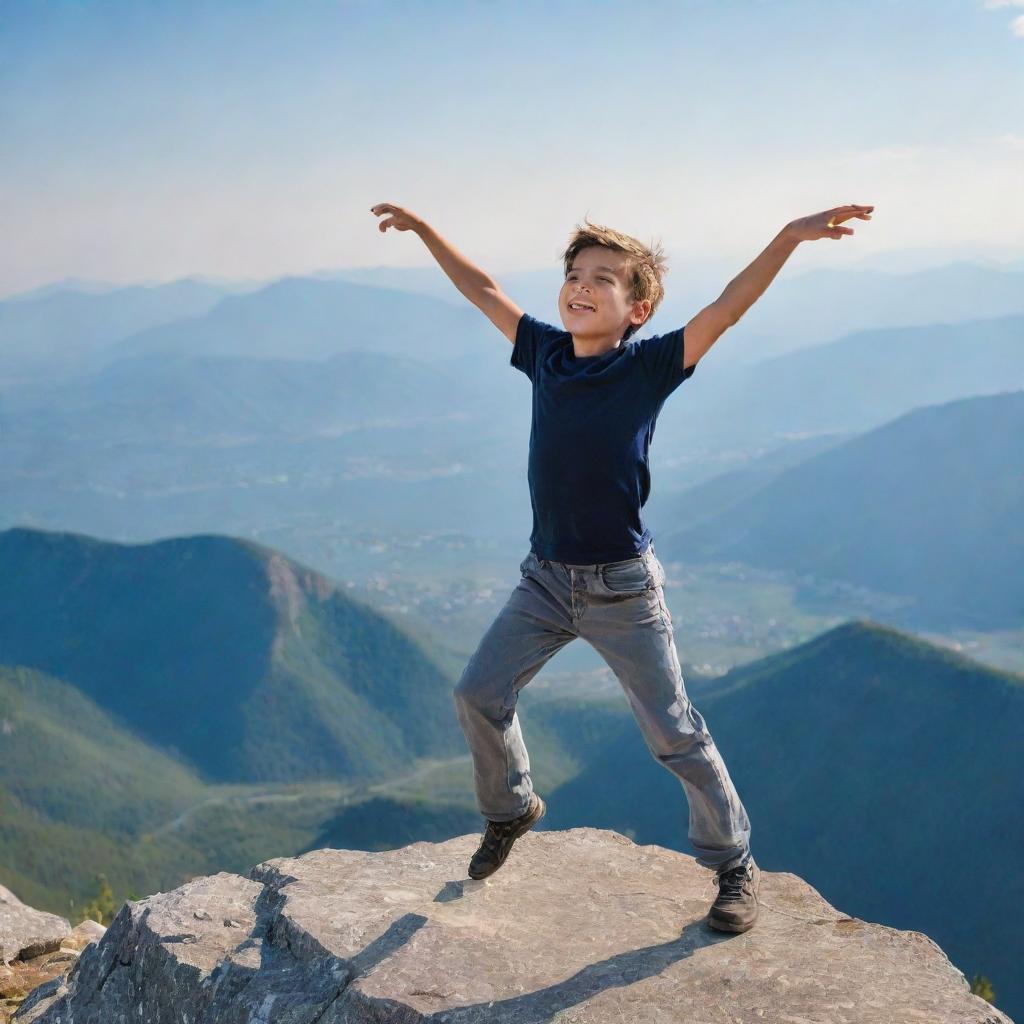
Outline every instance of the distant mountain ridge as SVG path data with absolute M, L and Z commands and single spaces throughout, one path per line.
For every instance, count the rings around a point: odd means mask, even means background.
M 1024 390 L 918 408 L 878 428 L 838 444 L 784 470 L 750 494 L 738 487 L 739 500 L 697 523 L 658 537 L 661 554 L 690 561 L 740 561 L 753 565 L 848 581 L 909 599 L 903 621 L 934 628 L 962 626 L 986 629 L 1020 626 L 1024 612 Z M 685 523 L 686 493 L 676 500 Z
M 49 362 L 50 375 L 95 357 L 120 339 L 143 329 L 202 314 L 213 308 L 226 294 L 225 288 L 192 279 L 184 279 L 166 285 L 117 287 L 102 291 L 56 290 L 38 289 L 36 294 L 0 301 L 0 353 L 8 364 L 12 361 L 36 365 Z
M 658 432 L 694 432 L 698 426 L 701 443 L 756 446 L 802 436 L 870 430 L 915 408 L 974 396 L 991 395 L 1024 387 L 1024 314 L 959 322 L 882 328 L 845 333 L 838 339 L 742 366 L 719 364 L 714 347 L 704 358 L 704 382 L 681 401 L 669 400 L 659 420 Z M 715 346 L 740 343 L 729 331 Z
M 937 265 L 933 253 L 922 268 L 919 253 L 896 251 L 872 255 L 843 267 L 802 268 L 796 264 L 789 265 L 735 330 L 743 350 L 735 353 L 736 361 L 744 363 L 801 349 L 847 333 L 880 328 L 970 321 L 983 309 L 991 317 L 1024 312 L 1024 264 L 969 260 L 955 256 Z M 131 288 L 174 288 L 187 283 L 211 284 L 227 293 L 252 292 L 287 279 L 338 282 L 436 298 L 458 308 L 466 302 L 440 268 L 429 262 L 417 267 L 373 266 L 326 269 L 262 280 L 231 280 L 201 275 L 155 284 L 114 285 L 95 282 L 55 282 L 3 300 L 13 302 L 84 290 L 111 292 Z M 650 327 L 657 334 L 685 322 L 719 292 L 736 270 L 732 259 L 670 254 L 671 275 L 664 304 Z M 503 288 L 525 309 L 544 319 L 557 316 L 555 299 L 560 282 L 558 267 L 506 271 L 496 275 Z M 851 293 L 859 296 L 856 305 L 848 302 Z M 843 309 L 841 323 L 837 321 L 836 310 Z
M 404 758 L 445 753 L 460 735 L 451 707 L 450 681 L 418 644 L 378 612 L 344 594 L 332 581 L 260 544 L 216 535 L 198 535 L 129 546 L 68 533 L 15 528 L 0 532 L 0 664 L 31 666 L 71 683 L 152 744 L 186 760 L 208 781 L 286 781 L 346 777 L 380 778 Z
M 198 328 L 206 351 L 224 354 L 299 355 L 321 357 L 334 349 L 325 325 L 330 321 L 342 336 L 380 330 L 383 339 L 410 337 L 418 348 L 421 331 L 448 322 L 458 325 L 461 313 L 469 323 L 488 324 L 436 267 L 362 267 L 283 276 L 265 281 L 227 281 L 198 275 L 158 284 L 120 286 L 95 283 L 55 282 L 0 301 L 0 349 L 7 357 L 32 351 L 71 355 L 89 338 L 88 350 L 112 349 L 119 340 L 142 331 L 122 353 L 178 349 L 173 336 L 146 330 L 167 322 L 176 305 L 183 330 L 193 333 L 189 320 L 210 312 L 212 331 Z M 866 331 L 969 322 L 983 309 L 989 318 L 1024 313 L 1024 274 L 1017 268 L 960 261 L 904 273 L 860 267 L 787 271 L 733 331 L 734 349 L 720 366 L 743 364 L 793 352 L 847 335 Z M 670 281 L 665 304 L 642 334 L 664 333 L 686 322 L 720 290 L 732 272 L 728 262 L 684 261 L 677 281 Z M 501 283 L 522 308 L 556 324 L 556 296 L 560 281 L 557 269 L 502 273 Z M 272 352 L 265 348 L 267 327 L 279 338 Z M 289 346 L 288 323 L 294 326 L 300 349 Z M 253 348 L 229 338 L 239 333 L 253 339 Z M 855 291 L 860 301 L 852 307 L 845 299 Z M 222 298 L 227 304 L 223 311 L 213 308 Z M 844 308 L 841 322 L 835 316 L 836 308 Z
M 227 437 L 254 440 L 261 438 L 331 436 L 332 431 L 370 433 L 378 423 L 393 431 L 403 418 L 410 424 L 482 414 L 486 404 L 480 395 L 427 361 L 357 350 L 323 360 L 269 359 L 165 353 L 120 359 L 74 380 L 10 393 L 0 407 L 9 434 L 110 444 L 149 438 L 155 443 L 187 439 L 212 445 Z
M 496 346 L 501 337 L 477 309 L 467 302 L 462 307 L 427 296 L 336 281 L 292 277 L 279 280 L 247 294 L 225 297 L 207 312 L 190 320 L 155 326 L 119 341 L 106 354 L 107 359 L 169 352 L 194 355 L 230 355 L 281 358 L 326 359 L 355 347 L 422 358 L 424 353 L 440 359 L 471 356 L 480 348 L 473 332 L 493 334 Z

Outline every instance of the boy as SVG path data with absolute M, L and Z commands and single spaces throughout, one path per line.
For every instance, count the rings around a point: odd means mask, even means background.
M 664 257 L 632 237 L 588 221 L 574 233 L 563 256 L 565 278 L 557 301 L 564 331 L 524 314 L 496 283 L 408 210 L 386 203 L 370 208 L 375 215 L 390 214 L 378 227 L 415 231 L 459 290 L 489 318 L 513 345 L 510 363 L 532 380 L 533 406 L 528 475 L 533 515 L 530 552 L 520 565 L 521 580 L 481 640 L 453 692 L 457 713 L 472 753 L 477 801 L 488 825 L 467 872 L 474 880 L 489 876 L 505 862 L 513 843 L 545 814 L 545 802 L 533 790 L 528 758 L 515 708 L 519 692 L 564 645 L 580 635 L 598 651 L 620 680 L 652 756 L 680 779 L 689 804 L 689 837 L 700 865 L 715 869 L 719 892 L 706 917 L 710 927 L 739 933 L 753 927 L 758 911 L 759 870 L 750 853 L 750 822 L 705 722 L 686 695 L 663 586 L 666 577 L 640 513 L 650 491 L 648 451 L 658 413 L 667 397 L 694 373 L 697 361 L 761 294 L 800 241 L 854 233 L 836 223 L 855 216 L 870 220 L 871 206 L 840 207 L 790 223 L 724 293 L 681 328 L 639 342 L 627 343 L 663 300 Z

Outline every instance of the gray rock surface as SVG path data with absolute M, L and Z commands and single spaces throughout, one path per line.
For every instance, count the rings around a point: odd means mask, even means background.
M 87 918 L 72 929 L 68 920 L 58 915 L 38 910 L 24 904 L 9 890 L 0 885 L 0 1024 L 7 1024 L 28 993 L 42 985 L 68 973 L 83 948 L 101 938 L 105 931 L 102 925 Z
M 716 892 L 713 875 L 690 857 L 658 846 L 639 846 L 614 831 L 578 828 L 527 833 L 498 873 L 477 883 L 465 871 L 479 834 L 376 853 L 323 849 L 295 858 L 273 858 L 241 876 L 222 872 L 123 906 L 100 942 L 88 945 L 68 975 L 33 990 L 13 1018 L 19 1024 L 165 1024 L 243 1024 L 470 1022 L 678 1024 L 684 1021 L 705 1024 L 808 1024 L 814 1022 L 1005 1024 L 1010 1019 L 970 991 L 966 979 L 929 937 L 851 918 L 833 908 L 798 876 L 762 871 L 760 916 L 752 930 L 738 934 L 715 932 L 704 919 Z
M 91 942 L 98 941 L 105 933 L 106 927 L 91 919 L 84 919 L 62 940 L 62 948 L 66 949 L 71 948 L 79 950 L 83 949 Z
M 38 910 L 24 904 L 7 888 L 0 884 L 0 964 L 6 965 L 17 959 L 28 959 L 42 953 L 57 950 L 63 940 L 72 930 L 69 920 L 56 914 Z

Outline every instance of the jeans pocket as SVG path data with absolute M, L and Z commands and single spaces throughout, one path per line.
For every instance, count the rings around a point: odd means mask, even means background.
M 642 593 L 654 587 L 655 583 L 654 575 L 646 562 L 640 558 L 613 563 L 607 563 L 601 567 L 601 580 L 605 587 L 613 593 L 626 595 Z

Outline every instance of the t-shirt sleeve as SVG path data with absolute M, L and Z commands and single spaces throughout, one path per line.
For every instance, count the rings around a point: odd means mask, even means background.
M 537 367 L 554 338 L 560 333 L 558 329 L 539 320 L 524 312 L 517 325 L 516 338 L 510 360 L 510 364 L 524 373 L 533 381 L 536 377 Z
M 685 328 L 681 327 L 673 331 L 638 342 L 639 348 L 639 356 L 649 377 L 654 385 L 658 399 L 663 401 L 681 384 L 691 376 L 697 367 L 695 363 L 683 370 L 684 336 Z

